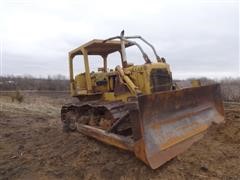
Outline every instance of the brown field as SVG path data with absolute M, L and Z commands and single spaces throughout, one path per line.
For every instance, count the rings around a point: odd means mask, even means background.
M 7 96 L 0 96 L 0 179 L 123 179 L 191 179 L 240 179 L 240 104 L 236 103 L 225 103 L 226 123 L 219 125 L 213 125 L 203 139 L 193 145 L 189 150 L 175 158 L 156 170 L 152 170 L 135 157 L 132 153 L 126 152 L 101 143 L 78 133 L 63 133 L 61 128 L 60 115 L 60 111 L 61 105 L 67 102 L 72 101 L 67 94 L 61 93 L 56 95 L 46 93 L 44 94 L 28 93 L 24 95 L 24 102 L 20 104 L 16 102 L 11 103 L 11 98 Z

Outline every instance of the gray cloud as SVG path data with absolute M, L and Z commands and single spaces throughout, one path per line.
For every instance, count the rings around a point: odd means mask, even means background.
M 182 78 L 196 76 L 209 76 L 213 77 L 234 76 L 239 76 L 239 11 L 238 1 L 203 1 L 199 0 L 194 2 L 190 1 L 155 1 L 147 2 L 141 1 L 127 2 L 123 1 L 122 4 L 115 5 L 112 1 L 92 1 L 81 3 L 74 1 L 63 3 L 55 3 L 49 4 L 45 2 L 28 1 L 24 4 L 4 3 L 0 12 L 3 21 L 3 26 L 0 30 L 3 44 L 3 74 L 30 74 L 38 76 L 46 76 L 49 74 L 61 74 L 68 75 L 67 52 L 91 39 L 98 38 L 104 38 L 117 35 L 123 28 L 129 36 L 137 34 L 141 35 L 154 44 L 160 55 L 165 57 L 172 68 L 173 74 L 176 78 Z M 140 59 L 138 52 L 130 49 L 129 56 L 131 62 L 137 63 Z M 152 53 L 148 48 L 147 53 Z

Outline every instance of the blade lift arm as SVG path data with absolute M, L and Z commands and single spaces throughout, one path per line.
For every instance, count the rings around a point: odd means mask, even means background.
M 129 77 L 130 76 L 128 76 L 125 74 L 123 69 L 118 65 L 116 68 L 116 70 L 120 76 L 120 77 L 125 83 L 125 84 L 128 88 L 131 93 L 131 94 L 136 95 L 142 94 L 141 93 L 141 91 L 139 89 L 132 81 Z

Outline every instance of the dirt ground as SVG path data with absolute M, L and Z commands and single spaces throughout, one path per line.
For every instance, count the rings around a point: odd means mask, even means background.
M 219 125 L 213 125 L 203 139 L 193 145 L 189 150 L 175 158 L 156 170 L 152 170 L 135 157 L 133 154 L 101 143 L 78 133 L 63 133 L 61 128 L 60 115 L 60 108 L 62 104 L 70 100 L 64 96 L 53 96 L 49 97 L 41 95 L 25 95 L 24 102 L 20 104 L 16 102 L 12 103 L 8 97 L 0 97 L 0 179 L 123 179 L 190 179 L 240 179 L 240 104 L 225 103 L 226 123 Z

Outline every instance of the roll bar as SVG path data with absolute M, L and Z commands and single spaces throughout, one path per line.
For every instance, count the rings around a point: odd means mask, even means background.
M 146 63 L 151 63 L 151 61 L 148 57 L 146 53 L 145 53 L 143 49 L 137 42 L 130 40 L 128 39 L 139 39 L 141 40 L 150 47 L 153 51 L 156 58 L 159 62 L 165 62 L 163 58 L 160 58 L 160 57 L 157 53 L 153 45 L 146 40 L 140 36 L 136 35 L 137 36 L 124 36 L 124 30 L 123 30 L 120 35 L 121 36 L 115 36 L 107 39 L 102 42 L 105 42 L 116 39 L 120 39 L 121 41 L 121 48 L 122 52 L 121 52 L 123 57 L 123 61 L 127 62 L 126 61 L 126 57 L 125 46 L 124 42 L 130 43 L 137 46 L 138 48 L 141 52 Z

